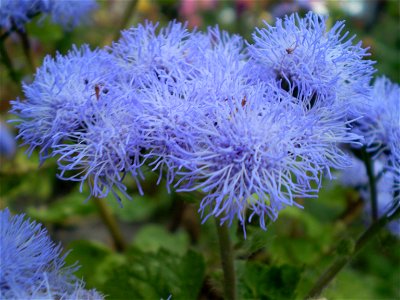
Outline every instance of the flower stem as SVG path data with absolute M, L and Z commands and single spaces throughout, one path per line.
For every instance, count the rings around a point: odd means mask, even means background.
M 15 70 L 13 66 L 12 62 L 6 50 L 4 43 L 5 43 L 5 39 L 0 39 L 0 50 L 1 60 L 7 69 L 10 77 L 18 86 L 20 84 L 20 80 L 19 76 Z
M 224 275 L 224 292 L 226 300 L 237 300 L 236 291 L 236 283 L 234 263 L 234 256 L 233 249 L 229 235 L 228 227 L 225 223 L 221 225 L 219 219 L 215 217 L 215 223 L 216 225 L 219 242 L 221 261 L 222 266 Z
M 375 237 L 386 224 L 400 216 L 400 207 L 397 207 L 394 212 L 391 212 L 392 208 L 387 211 L 380 219 L 372 224 L 360 237 L 357 241 L 353 252 L 351 255 L 343 257 L 339 257 L 325 272 L 318 280 L 310 291 L 304 299 L 313 299 L 319 296 L 321 293 L 339 272 L 349 261 L 351 261 L 366 244 Z
M 122 252 L 127 249 L 127 245 L 125 239 L 124 239 L 120 229 L 115 218 L 109 208 L 102 200 L 96 197 L 92 197 L 99 211 L 101 217 L 103 221 L 107 227 L 113 239 L 115 247 L 118 252 Z
M 24 54 L 27 61 L 30 69 L 32 73 L 35 73 L 35 67 L 31 53 L 31 47 L 28 35 L 27 36 L 26 28 L 25 30 L 19 29 L 17 27 L 16 31 L 20 38 L 22 43 L 23 49 Z
M 366 169 L 369 183 L 370 195 L 371 206 L 372 216 L 372 220 L 373 222 L 377 221 L 378 217 L 377 202 L 377 197 L 376 182 L 375 178 L 373 162 L 371 158 L 371 155 L 367 152 L 365 148 L 363 148 L 362 151 L 362 155 L 363 159 Z

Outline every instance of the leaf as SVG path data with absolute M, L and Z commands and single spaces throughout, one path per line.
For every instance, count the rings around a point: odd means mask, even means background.
M 84 202 L 87 198 L 87 194 L 81 194 L 77 188 L 75 191 L 71 193 L 66 196 L 61 198 L 56 201 L 51 203 L 47 208 L 43 208 L 29 207 L 27 210 L 27 214 L 37 220 L 43 223 L 57 223 L 59 224 L 65 222 L 70 218 L 75 218 L 78 216 L 85 216 L 90 214 L 96 212 L 97 209 L 92 201 Z
M 202 256 L 193 251 L 189 251 L 183 256 L 178 256 L 166 250 L 162 249 L 155 253 L 149 253 L 143 252 L 137 249 L 131 249 L 128 256 L 127 262 L 114 267 L 108 272 L 109 276 L 103 287 L 102 291 L 108 295 L 107 299 L 157 299 L 166 298 L 170 295 L 175 299 L 180 299 L 185 300 L 192 299 L 196 299 L 200 291 L 203 281 L 205 269 L 205 265 Z
M 179 231 L 173 234 L 165 229 L 165 227 L 158 225 L 147 225 L 142 228 L 135 236 L 133 243 L 137 248 L 143 251 L 152 252 L 156 252 L 160 249 L 163 248 L 171 252 L 179 254 L 184 254 L 189 244 L 189 239 L 187 235 L 184 231 Z
M 295 290 L 300 278 L 301 269 L 287 265 L 277 266 L 267 266 L 263 264 L 255 262 L 246 262 L 241 264 L 237 264 L 240 273 L 239 282 L 239 290 L 240 298 L 247 299 L 262 299 L 281 300 L 293 299 Z
M 77 261 L 80 268 L 74 274 L 79 278 L 83 278 L 87 285 L 87 288 L 93 288 L 98 286 L 100 282 L 105 281 L 106 275 L 99 271 L 101 267 L 107 260 L 111 256 L 115 256 L 110 249 L 99 243 L 91 241 L 84 240 L 75 241 L 70 243 L 68 248 L 72 250 L 66 258 L 67 265 L 71 265 Z

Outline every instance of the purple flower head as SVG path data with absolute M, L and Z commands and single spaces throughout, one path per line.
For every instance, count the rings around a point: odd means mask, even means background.
M 45 8 L 45 3 L 41 0 L 2 0 L 0 3 L 0 27 L 4 28 L 5 30 L 9 30 L 14 27 L 19 29 L 23 28 L 24 24 L 30 20 L 34 16 L 40 12 Z
M 157 33 L 158 24 L 147 22 L 143 25 L 139 25 L 128 30 L 122 31 L 122 37 L 115 43 L 111 46 L 111 51 L 120 67 L 125 71 L 130 81 L 137 85 L 148 84 L 148 77 L 152 78 L 152 74 L 156 74 L 158 78 L 168 79 L 174 82 L 183 78 L 189 77 L 194 73 L 193 65 L 198 59 L 197 55 L 199 46 L 202 44 L 196 41 L 202 37 L 198 34 L 189 32 L 184 24 L 173 21 L 164 28 L 160 28 Z
M 19 132 L 18 138 L 22 139 L 29 147 L 28 152 L 30 153 L 36 148 L 40 148 L 42 161 L 52 155 L 51 147 L 58 144 L 72 133 L 78 131 L 82 131 L 82 120 L 90 118 L 94 113 L 95 107 L 104 94 L 110 92 L 109 84 L 117 70 L 110 55 L 101 50 L 90 50 L 87 45 L 79 49 L 75 47 L 65 56 L 58 54 L 55 59 L 47 56 L 42 65 L 37 71 L 33 84 L 23 84 L 23 88 L 26 99 L 11 102 L 13 106 L 11 112 L 17 115 L 20 119 L 18 124 Z
M 399 171 L 400 169 L 387 168 L 387 162 L 382 158 L 374 161 L 374 171 L 375 171 L 377 194 L 377 201 L 378 217 L 382 217 L 385 213 L 389 215 L 399 206 L 399 178 L 400 180 Z M 362 161 L 352 156 L 352 166 L 340 175 L 340 180 L 343 185 L 346 186 L 352 187 L 359 191 L 361 196 L 365 202 L 365 214 L 368 220 L 370 219 L 371 211 L 371 202 L 369 186 L 369 182 L 365 165 Z M 394 234 L 400 237 L 400 220 L 394 220 L 386 227 Z
M 114 89 L 110 87 L 110 91 L 100 97 L 97 106 L 91 111 L 92 115 L 86 114 L 80 121 L 82 128 L 70 133 L 65 141 L 53 146 L 54 155 L 58 156 L 59 168 L 61 170 L 60 179 L 80 181 L 82 186 L 86 182 L 91 190 L 91 195 L 98 197 L 105 197 L 110 191 L 119 199 L 115 191 L 115 187 L 129 197 L 125 192 L 127 187 L 121 182 L 128 172 L 137 180 L 139 191 L 142 193 L 138 179 L 143 178 L 139 168 L 142 164 L 141 153 L 144 144 L 141 126 L 138 120 L 139 108 L 134 100 L 111 93 Z
M 8 127 L 1 121 L 0 122 L 0 161 L 3 159 L 10 159 L 15 155 L 16 149 L 16 144 L 14 135 L 10 131 Z
M 248 46 L 252 62 L 258 66 L 259 72 L 254 75 L 266 81 L 274 80 L 281 81 L 283 87 L 296 97 L 298 95 L 307 97 L 311 100 L 315 101 L 314 97 L 317 97 L 318 101 L 324 101 L 326 106 L 337 104 L 348 107 L 349 112 L 356 110 L 357 103 L 360 99 L 360 95 L 367 95 L 369 91 L 369 82 L 373 72 L 372 61 L 362 59 L 369 55 L 366 50 L 362 48 L 360 43 L 353 45 L 354 37 L 346 40 L 348 33 L 342 34 L 345 22 L 338 22 L 328 31 L 325 18 L 309 11 L 305 18 L 300 18 L 296 13 L 282 19 L 277 18 L 275 27 L 267 24 L 265 28 L 257 29 L 253 35 L 254 44 Z
M 59 24 L 65 29 L 69 30 L 83 23 L 87 23 L 90 13 L 95 10 L 98 6 L 95 0 L 81 0 L 77 1 L 69 0 L 51 0 L 50 12 L 49 13 L 54 23 Z
M 85 21 L 90 13 L 97 8 L 96 0 L 82 0 L 78 1 L 66 0 L 2 0 L 0 3 L 0 27 L 9 30 L 14 27 L 22 30 L 26 22 L 30 22 L 32 18 L 39 14 L 50 15 L 54 23 L 62 25 L 65 29 L 69 30 Z
M 400 139 L 400 86 L 385 77 L 379 77 L 374 82 L 370 100 L 363 110 L 364 117 L 357 122 L 356 131 L 360 131 L 365 137 L 365 144 L 368 150 L 378 156 L 383 152 L 389 152 L 393 153 L 393 156 L 399 156 L 398 140 Z M 397 142 L 397 147 L 393 146 Z
M 23 215 L 11 216 L 9 209 L 0 211 L 0 250 L 1 254 L 0 269 L 0 298 L 5 299 L 70 299 L 68 295 L 73 295 L 84 288 L 84 283 L 73 276 L 73 273 L 77 267 L 66 267 L 64 260 L 65 256 L 61 255 L 61 246 L 52 242 L 46 230 L 39 224 L 34 221 L 25 220 Z M 92 291 L 87 291 L 88 294 L 98 295 L 94 299 L 103 299 L 101 295 Z
M 246 209 L 251 211 L 250 221 L 254 215 L 260 216 L 260 226 L 265 229 L 267 219 L 275 220 L 280 210 L 287 206 L 300 206 L 294 202 L 295 197 L 313 197 L 320 187 L 312 187 L 313 182 L 319 183 L 322 172 L 329 171 L 330 167 L 340 168 L 347 163 L 347 156 L 339 150 L 337 144 L 348 139 L 348 131 L 343 123 L 339 127 L 336 120 L 332 121 L 308 113 L 291 101 L 284 98 L 288 95 L 275 87 L 262 85 L 255 86 L 248 85 L 246 91 L 240 86 L 237 94 L 215 102 L 214 110 L 208 109 L 212 113 L 199 116 L 191 125 L 189 151 L 183 152 L 181 157 L 184 168 L 177 173 L 182 177 L 176 185 L 179 191 L 191 191 L 200 189 L 207 194 L 202 200 L 200 209 L 203 214 L 209 208 L 208 216 L 219 216 L 222 222 L 232 222 L 236 216 L 244 225 L 246 218 Z

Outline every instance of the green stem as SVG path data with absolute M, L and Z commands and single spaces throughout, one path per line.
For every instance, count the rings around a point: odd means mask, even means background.
M 35 67 L 31 53 L 31 48 L 29 39 L 26 31 L 22 30 L 17 28 L 16 31 L 22 41 L 23 49 L 24 54 L 29 66 L 32 73 L 35 73 Z
M 393 220 L 400 216 L 400 207 L 396 207 L 398 208 L 388 217 L 389 211 L 383 215 L 384 216 L 372 224 L 360 237 L 357 241 L 353 252 L 351 255 L 343 257 L 339 257 L 325 272 L 318 280 L 310 291 L 304 299 L 313 299 L 319 296 L 321 293 L 345 265 L 353 259 L 365 245 L 377 235 L 383 227 Z
M 11 60 L 5 48 L 4 41 L 4 39 L 1 39 L 0 42 L 0 48 L 1 60 L 7 69 L 10 77 L 18 86 L 20 83 L 20 79 L 17 73 L 14 68 Z
M 375 178 L 373 162 L 370 155 L 366 150 L 364 147 L 362 150 L 362 155 L 363 159 L 366 169 L 368 178 L 370 193 L 371 208 L 372 214 L 372 222 L 376 222 L 378 218 L 377 199 L 376 181 Z
M 115 247 L 118 252 L 123 252 L 127 247 L 126 241 L 124 239 L 121 231 L 118 225 L 116 220 L 108 206 L 100 199 L 96 197 L 93 198 L 93 199 L 99 211 L 101 217 L 103 221 L 107 227 L 113 239 Z
M 234 253 L 233 249 L 229 235 L 228 227 L 225 222 L 223 225 L 221 225 L 219 219 L 215 217 L 215 222 L 217 230 L 217 236 L 218 234 L 220 252 L 221 260 L 224 276 L 224 292 L 226 300 L 237 300 L 236 291 L 236 283 L 234 263 Z

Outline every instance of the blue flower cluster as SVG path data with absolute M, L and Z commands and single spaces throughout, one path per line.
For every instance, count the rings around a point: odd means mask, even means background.
M 26 220 L 23 215 L 12 216 L 8 209 L 0 211 L 0 251 L 1 255 L 0 268 L 0 299 L 77 299 L 104 299 L 104 297 L 95 290 L 84 290 L 85 283 L 74 276 L 73 273 L 77 268 L 76 266 L 66 267 L 64 260 L 66 255 L 61 255 L 62 248 L 51 241 L 47 231 L 38 223 L 34 221 Z
M 316 197 L 323 176 L 331 177 L 331 170 L 344 168 L 351 165 L 351 157 L 342 149 L 342 144 L 361 145 L 364 133 L 353 129 L 374 88 L 369 84 L 374 70 L 366 50 L 342 33 L 344 25 L 341 21 L 328 30 L 326 18 L 310 12 L 304 19 L 295 14 L 278 21 L 274 27 L 267 25 L 253 33 L 254 44 L 250 44 L 238 35 L 230 35 L 217 27 L 209 28 L 206 32 L 188 31 L 185 24 L 171 22 L 167 27 L 159 29 L 150 22 L 122 32 L 121 38 L 106 49 L 73 48 L 66 56 L 46 57 L 32 84 L 24 84 L 25 99 L 13 101 L 13 113 L 19 116 L 19 136 L 28 147 L 29 154 L 38 147 L 42 162 L 50 157 L 58 157 L 60 178 L 89 184 L 93 196 L 104 197 L 110 192 L 127 190 L 122 180 L 128 173 L 135 179 L 141 192 L 140 183 L 144 178 L 143 166 L 149 167 L 178 192 L 200 190 L 205 194 L 200 205 L 201 215 L 221 217 L 221 221 L 230 223 L 237 217 L 243 225 L 255 216 L 264 230 L 268 220 L 275 220 L 280 210 L 288 206 L 300 206 L 294 199 Z
M 2 0 L 0 3 L 0 27 L 6 30 L 10 30 L 12 28 L 22 29 L 25 23 L 30 22 L 32 18 L 38 15 L 49 15 L 54 23 L 62 25 L 66 29 L 70 29 L 78 25 L 92 11 L 97 8 L 96 0 L 82 0 L 78 1 L 64 0 Z
M 392 82 L 385 77 L 378 77 L 374 82 L 370 97 L 362 112 L 365 117 L 357 122 L 357 126 L 355 127 L 355 131 L 359 131 L 365 138 L 364 144 L 368 152 L 372 154 L 374 158 L 383 162 L 384 166 L 383 172 L 391 173 L 393 176 L 392 185 L 387 180 L 387 185 L 391 185 L 398 206 L 400 206 L 400 114 L 400 86 Z
M 389 212 L 389 216 L 399 203 L 393 201 L 395 193 L 394 186 L 397 174 L 389 169 L 388 170 L 384 159 L 379 159 L 374 161 L 373 166 L 376 180 L 377 202 L 377 209 L 378 217 L 383 216 Z M 369 185 L 369 181 L 365 165 L 362 161 L 355 157 L 353 157 L 353 165 L 341 173 L 340 178 L 341 183 L 345 186 L 352 187 L 359 191 L 361 197 L 365 202 L 364 210 L 366 218 L 366 222 L 370 222 L 372 212 L 371 205 L 371 199 Z M 393 235 L 400 236 L 400 219 L 391 221 L 387 226 L 388 229 Z M 397 191 L 399 188 L 397 182 Z

